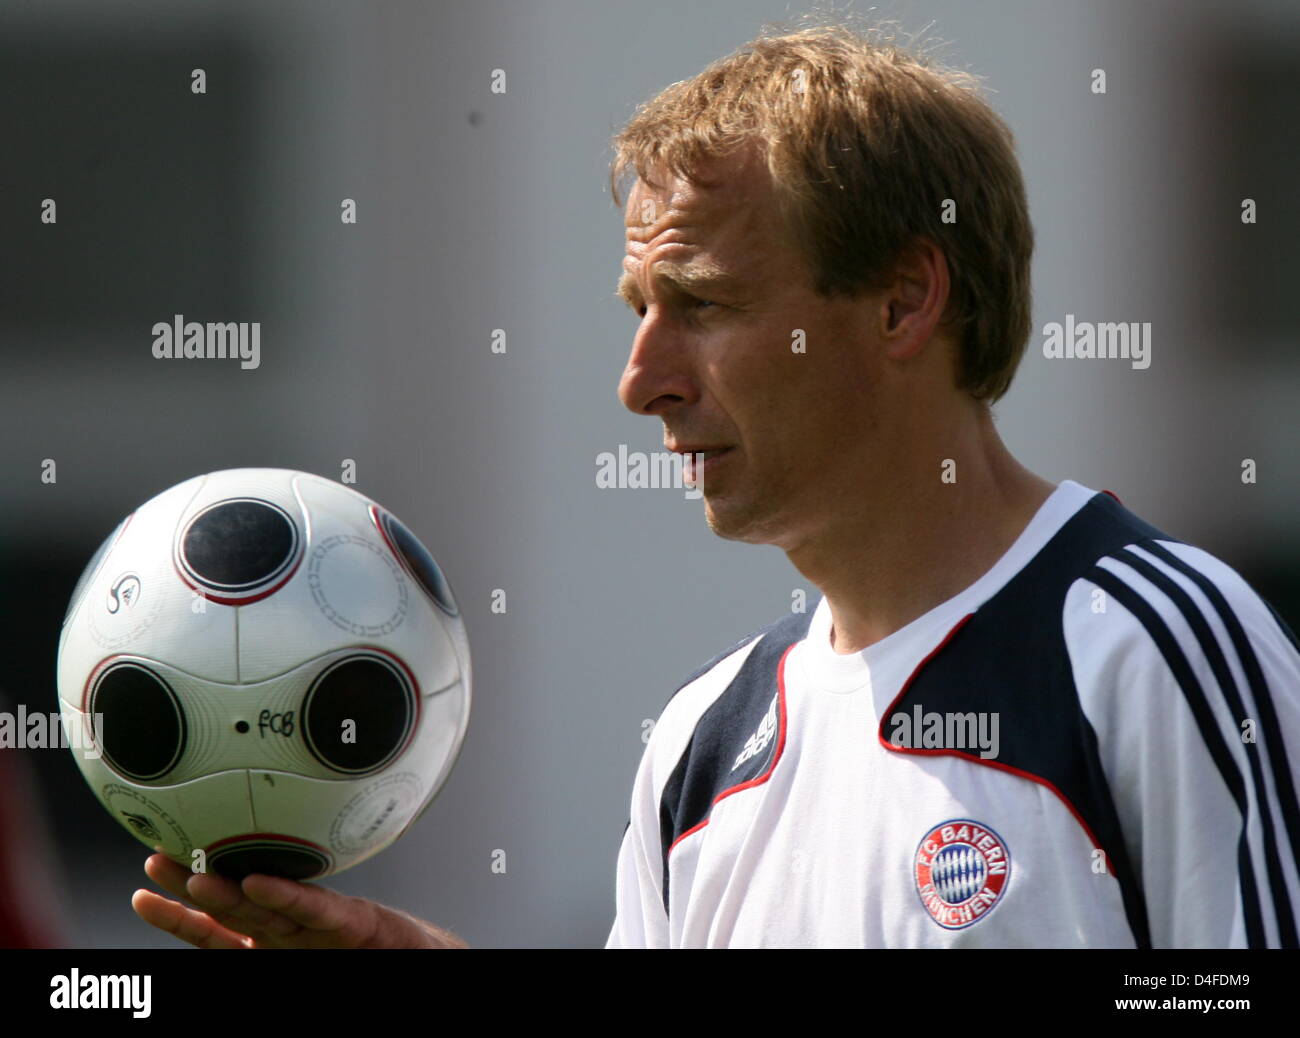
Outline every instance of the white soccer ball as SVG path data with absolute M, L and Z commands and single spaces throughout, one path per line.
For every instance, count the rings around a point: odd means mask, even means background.
M 155 496 L 121 523 L 92 558 L 72 595 L 59 646 L 57 679 L 63 723 L 77 763 L 96 796 L 129 833 L 187 867 L 237 879 L 255 871 L 306 880 L 342 871 L 376 854 L 401 836 L 429 804 L 455 765 L 469 716 L 471 675 L 468 639 L 452 592 L 433 557 L 395 516 L 354 490 L 311 474 L 250 467 L 198 476 Z

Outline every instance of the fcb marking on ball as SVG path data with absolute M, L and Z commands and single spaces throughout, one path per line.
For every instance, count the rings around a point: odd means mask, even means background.
M 1009 851 L 1001 837 L 989 827 L 969 819 L 956 819 L 940 823 L 928 831 L 919 843 L 914 860 L 914 876 L 919 897 L 926 910 L 938 925 L 950 930 L 963 929 L 984 917 L 1000 901 L 1008 881 L 1011 866 Z

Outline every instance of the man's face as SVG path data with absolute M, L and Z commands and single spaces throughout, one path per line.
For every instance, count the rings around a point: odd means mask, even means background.
M 706 189 L 665 175 L 658 190 L 637 180 L 625 210 L 626 246 L 620 292 L 641 319 L 619 387 L 620 400 L 634 413 L 662 418 L 666 448 L 679 451 L 723 450 L 704 462 L 701 484 L 709 525 L 720 537 L 792 548 L 838 512 L 858 501 L 881 448 L 876 435 L 880 355 L 871 325 L 874 298 L 829 301 L 816 295 L 803 259 L 785 237 L 765 166 L 750 154 L 706 167 Z M 690 280 L 696 271 L 724 279 Z

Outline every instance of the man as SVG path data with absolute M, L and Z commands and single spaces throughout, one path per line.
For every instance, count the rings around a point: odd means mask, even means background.
M 617 909 L 609 947 L 774 946 L 1296 946 L 1300 880 L 1295 762 L 1300 759 L 1300 654 L 1280 618 L 1225 564 L 1148 526 L 1113 499 L 1067 480 L 1056 487 L 1018 464 L 998 438 L 988 407 L 1008 388 L 1029 333 L 1032 232 L 1010 134 L 964 78 L 834 27 L 761 39 L 646 104 L 618 137 L 612 184 L 633 168 L 620 293 L 641 318 L 619 392 L 629 410 L 663 420 L 667 448 L 685 453 L 718 536 L 779 546 L 823 596 L 812 615 L 793 613 L 712 660 L 670 699 L 641 759 L 618 861 Z M 138 891 L 140 915 L 193 943 L 232 947 L 262 944 L 450 946 L 458 939 L 386 908 L 289 881 L 253 876 L 238 886 L 152 858 L 149 874 L 211 915 Z

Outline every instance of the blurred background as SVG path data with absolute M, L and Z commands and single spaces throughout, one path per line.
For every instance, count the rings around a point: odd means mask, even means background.
M 53 665 L 64 608 L 82 566 L 120 519 L 157 492 L 200 472 L 242 466 L 292 467 L 339 479 L 344 458 L 357 462 L 357 489 L 401 515 L 440 560 L 459 597 L 474 652 L 474 714 L 457 770 L 418 826 L 390 850 L 327 883 L 410 910 L 484 947 L 601 945 L 613 920 L 614 866 L 647 721 L 701 662 L 785 612 L 802 579 L 778 550 L 721 542 L 706 529 L 701 504 L 674 490 L 598 490 L 594 476 L 600 451 L 659 451 L 661 425 L 623 411 L 615 394 L 636 320 L 611 294 L 622 253 L 622 222 L 607 193 L 608 140 L 640 102 L 805 8 L 734 0 L 418 3 L 40 0 L 0 10 L 1 190 L 0 563 L 3 709 L 57 710 Z M 997 420 L 1010 450 L 1042 476 L 1111 490 L 1144 519 L 1227 560 L 1300 629 L 1300 361 L 1292 312 L 1299 234 L 1300 7 L 1289 0 L 1124 3 L 938 0 L 878 5 L 908 30 L 946 41 L 939 55 L 978 74 L 1017 138 L 1036 231 L 1035 336 Z M 84 947 L 174 946 L 129 908 L 147 852 L 98 805 L 66 750 L 0 750 L 9 832 L 0 833 L 0 877 L 32 941 Z M 261 322 L 261 366 L 154 360 L 151 325 L 179 313 L 188 319 Z M 1152 365 L 1044 360 L 1041 327 L 1069 313 L 1081 320 L 1152 322 Z M 1241 199 L 1256 199 L 1258 223 L 1241 224 Z M 58 202 L 58 224 L 40 222 L 43 198 Z M 1092 69 L 1106 69 L 1107 94 L 1090 92 Z M 355 226 L 339 221 L 344 198 L 357 202 Z M 1258 483 L 1242 485 L 1244 458 L 1258 463 Z M 207 93 L 190 93 L 194 68 L 206 70 Z M 496 588 L 508 593 L 505 615 L 490 610 Z M 41 481 L 44 459 L 57 462 L 57 482 Z M 493 329 L 507 333 L 506 353 L 492 352 Z

